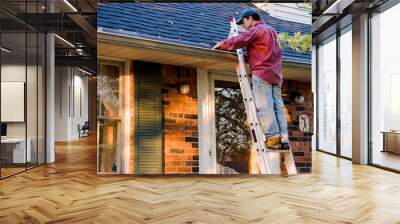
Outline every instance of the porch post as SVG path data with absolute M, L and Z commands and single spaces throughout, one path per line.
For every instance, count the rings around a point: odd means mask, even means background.
M 211 148 L 212 146 L 212 137 L 210 124 L 211 120 L 210 115 L 211 111 L 210 104 L 210 100 L 211 96 L 210 91 L 210 82 L 209 78 L 208 71 L 204 69 L 197 69 L 197 74 L 198 108 L 198 118 L 199 140 L 199 174 L 216 174 L 216 166 L 214 156 Z

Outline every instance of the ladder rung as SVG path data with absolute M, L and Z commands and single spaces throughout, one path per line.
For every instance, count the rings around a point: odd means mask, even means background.
M 289 150 L 266 150 L 267 153 L 271 152 L 282 153 L 288 153 L 292 151 Z

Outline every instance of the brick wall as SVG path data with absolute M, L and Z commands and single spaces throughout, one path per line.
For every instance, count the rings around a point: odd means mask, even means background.
M 177 173 L 183 174 L 188 173 L 198 173 L 199 169 L 198 142 L 198 136 L 197 83 L 197 77 L 195 69 L 186 68 L 166 65 L 162 65 L 162 87 L 163 109 L 163 139 L 164 161 L 164 173 L 168 174 Z M 180 83 L 187 83 L 190 87 L 190 91 L 188 95 L 184 95 L 179 92 Z
M 283 82 L 282 91 L 283 99 L 285 104 L 288 122 L 289 138 L 296 165 L 298 172 L 303 173 L 311 172 L 312 153 L 311 150 L 311 141 L 313 129 L 313 96 L 311 90 L 311 83 L 296 81 L 291 81 L 287 80 Z M 303 132 L 299 130 L 299 121 L 298 119 L 300 114 L 306 114 L 309 119 L 309 132 Z M 301 93 L 304 97 L 304 103 L 300 104 L 295 103 L 294 101 L 290 96 L 293 90 Z
M 162 90 L 163 112 L 163 148 L 164 156 L 163 165 L 165 174 L 177 174 L 198 173 L 199 169 L 198 142 L 197 75 L 195 69 L 179 67 L 167 65 L 162 65 Z M 286 80 L 283 84 L 282 91 L 286 109 L 290 140 L 297 168 L 300 173 L 304 173 L 311 172 L 311 140 L 313 128 L 313 98 L 311 90 L 311 83 L 296 81 L 290 81 Z M 309 132 L 305 133 L 299 130 L 299 125 L 298 116 L 304 113 L 309 117 Z M 300 92 L 305 98 L 304 103 L 300 104 L 296 104 L 290 96 L 292 90 Z M 179 91 L 179 87 L 181 83 L 187 83 L 190 87 L 190 91 L 188 95 L 182 95 Z M 131 139 L 132 144 L 134 139 Z

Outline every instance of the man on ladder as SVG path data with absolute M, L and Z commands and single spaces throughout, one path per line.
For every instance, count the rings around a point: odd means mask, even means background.
M 265 143 L 269 150 L 289 150 L 290 146 L 289 141 L 286 116 L 284 109 L 284 105 L 281 94 L 282 78 L 281 69 L 282 59 L 282 55 L 277 38 L 277 34 L 272 27 L 265 24 L 255 9 L 251 8 L 245 10 L 241 13 L 237 24 L 242 26 L 246 31 L 239 35 L 220 42 L 215 45 L 212 49 L 230 50 L 234 50 L 247 47 L 248 61 L 251 67 L 254 102 L 257 109 L 257 115 L 267 139 Z

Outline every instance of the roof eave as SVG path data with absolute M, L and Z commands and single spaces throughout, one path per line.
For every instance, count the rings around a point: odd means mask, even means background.
M 162 50 L 167 52 L 184 54 L 210 58 L 208 59 L 223 60 L 229 62 L 237 61 L 236 53 L 232 52 L 217 50 L 193 46 L 182 44 L 174 43 L 146 38 L 128 35 L 118 34 L 99 30 L 97 36 L 98 43 L 99 42 L 114 44 L 121 44 L 126 45 L 132 47 L 139 47 L 145 49 L 158 50 Z
M 167 42 L 167 41 L 158 40 L 130 35 L 126 35 L 117 33 L 102 31 L 104 30 L 98 29 L 97 40 L 99 42 L 124 45 L 132 47 L 137 47 L 145 49 L 154 50 L 160 50 L 168 52 L 195 56 L 200 57 L 205 57 L 209 59 L 220 61 L 231 62 L 237 62 L 237 56 L 236 52 L 225 51 L 219 50 L 214 50 L 207 48 L 176 43 Z M 300 69 L 311 69 L 311 64 L 295 61 L 287 60 L 283 60 L 283 66 L 295 68 Z

